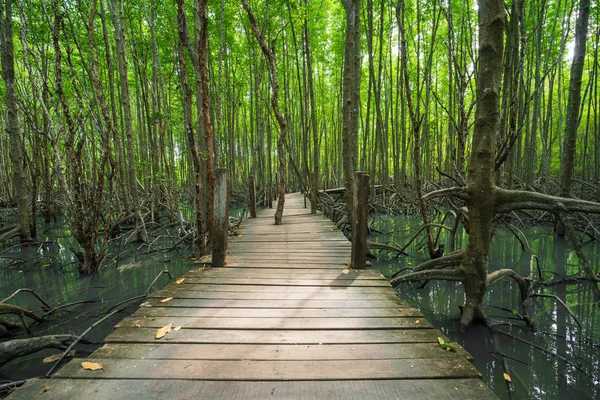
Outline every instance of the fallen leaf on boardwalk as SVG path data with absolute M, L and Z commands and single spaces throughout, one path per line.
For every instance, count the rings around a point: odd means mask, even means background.
M 448 351 L 456 351 L 456 348 L 453 346 L 445 342 L 443 338 L 442 337 L 438 337 L 438 341 L 441 347 L 447 350 Z
M 180 278 L 176 280 L 176 284 L 180 284 L 185 281 L 185 278 Z
M 349 269 L 345 269 L 341 272 L 346 275 L 347 273 L 348 275 L 350 271 L 349 270 Z
M 47 392 L 51 389 L 50 388 L 49 386 L 45 386 L 43 390 L 43 392 Z
M 137 328 L 141 328 L 140 321 L 141 320 L 137 320 L 135 323 L 135 327 Z
M 171 330 L 175 332 L 181 329 L 182 327 L 183 326 L 179 326 L 174 328 Z
M 242 235 L 240 234 L 238 234 L 238 237 L 242 237 Z
M 170 301 L 174 298 L 173 297 L 170 297 L 160 300 L 160 303 L 165 303 Z
M 168 333 L 172 330 L 171 329 L 173 322 L 171 322 L 171 323 L 164 327 L 157 330 L 155 337 L 157 339 L 159 339 L 163 337 Z
M 419 320 L 416 320 L 415 323 L 418 324 L 422 321 Z
M 503 376 L 506 381 L 511 382 L 512 382 L 510 375 L 509 375 L 506 373 L 504 373 Z
M 42 362 L 46 364 L 48 363 L 52 363 L 57 361 L 61 358 L 62 354 L 63 353 L 58 353 L 44 358 Z M 71 351 L 65 356 L 65 358 L 69 357 L 69 358 L 74 356 L 75 354 L 75 350 Z
M 95 371 L 97 370 L 104 369 L 103 365 L 99 363 L 87 362 L 82 362 L 81 365 L 83 369 Z

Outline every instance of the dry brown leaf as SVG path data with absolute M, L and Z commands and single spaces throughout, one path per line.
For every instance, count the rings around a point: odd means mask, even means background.
M 87 362 L 82 362 L 81 365 L 83 369 L 95 371 L 97 370 L 104 369 L 103 365 L 99 363 Z
M 47 392 L 51 389 L 50 388 L 49 386 L 45 386 L 43 390 L 43 392 Z
M 416 320 L 415 323 L 418 324 L 422 321 L 420 320 Z
M 176 280 L 176 284 L 180 284 L 185 281 L 185 278 L 181 277 L 183 278 L 180 278 Z
M 171 322 L 171 323 L 164 327 L 157 330 L 155 337 L 157 339 L 159 339 L 163 337 L 169 332 L 171 331 L 171 329 L 173 322 Z
M 160 303 L 165 303 L 170 301 L 174 298 L 173 297 L 170 297 L 160 300 Z
M 61 357 L 63 353 L 58 353 L 44 358 L 42 362 L 46 364 L 48 363 L 52 363 L 58 361 Z M 75 350 L 71 350 L 65 357 L 65 358 L 69 358 L 74 356 L 75 354 Z
M 349 270 L 349 269 L 345 269 L 341 272 L 346 275 L 347 273 L 348 275 L 350 271 Z
M 509 375 L 506 373 L 503 374 L 505 380 L 509 382 L 512 382 L 510 375 Z
M 135 327 L 137 328 L 141 328 L 140 321 L 141 320 L 137 320 L 135 323 Z

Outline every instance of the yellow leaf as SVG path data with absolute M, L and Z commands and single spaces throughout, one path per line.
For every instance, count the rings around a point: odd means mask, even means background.
M 459 390 L 458 387 L 455 387 L 454 390 L 457 391 Z
M 155 337 L 157 339 L 159 339 L 163 337 L 169 332 L 171 331 L 171 329 L 173 322 L 171 322 L 171 323 L 164 327 L 157 330 Z
M 51 266 L 51 264 L 43 264 L 43 267 L 47 267 Z
M 185 278 L 180 278 L 176 280 L 176 284 L 182 284 L 180 283 L 184 282 Z
M 51 389 L 50 388 L 49 386 L 45 386 L 43 390 L 43 392 L 47 392 Z
M 510 375 L 509 375 L 506 373 L 503 374 L 505 380 L 509 382 L 512 382 Z
M 172 297 L 167 297 L 169 298 L 165 298 L 161 300 L 160 299 L 160 303 L 165 303 L 170 301 L 174 298 Z
M 172 329 L 174 332 L 175 332 L 181 329 L 182 327 L 183 326 L 179 326 Z
M 46 364 L 58 361 L 62 356 L 62 353 L 58 353 L 44 358 L 42 362 Z M 75 350 L 71 351 L 65 356 L 65 358 L 69 357 L 73 357 L 75 354 Z
M 238 237 L 242 237 L 242 235 L 240 234 L 238 234 Z
M 422 321 L 419 320 L 416 320 L 415 323 L 418 324 Z
M 140 323 L 140 320 L 137 320 L 135 323 L 135 327 L 138 328 L 142 327 L 141 326 Z
M 87 362 L 82 362 L 81 365 L 83 369 L 95 371 L 97 370 L 104 369 L 103 365 L 99 363 Z
M 196 257 L 191 257 L 190 260 L 195 261 L 196 259 Z
M 347 273 L 348 275 L 350 271 L 349 270 L 349 269 L 345 269 L 341 272 L 346 275 Z

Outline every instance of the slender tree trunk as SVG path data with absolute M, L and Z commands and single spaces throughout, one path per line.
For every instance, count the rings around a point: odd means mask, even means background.
M 196 243 L 199 254 L 202 254 L 204 248 L 203 231 L 204 233 L 203 220 L 203 206 L 202 197 L 203 197 L 201 172 L 202 172 L 200 155 L 194 132 L 192 112 L 192 95 L 187 76 L 187 67 L 185 57 L 185 49 L 187 40 L 188 30 L 184 4 L 184 0 L 178 0 L 178 57 L 180 78 L 182 87 L 182 103 L 183 107 L 185 128 L 191 155 L 194 174 L 194 209 L 196 228 Z
M 31 240 L 30 225 L 30 218 L 28 206 L 29 202 L 26 177 L 23 163 L 24 159 L 21 127 L 18 114 L 17 98 L 15 92 L 15 61 L 14 56 L 12 0 L 0 0 L 0 51 L 3 77 L 5 82 L 7 117 L 6 129 L 10 142 L 10 157 L 13 170 L 13 181 L 14 199 L 18 209 L 18 221 L 16 230 L 0 236 L 0 240 L 7 239 L 15 234 L 19 235 L 21 242 Z
M 357 153 L 359 122 L 360 100 L 361 61 L 360 50 L 360 0 L 342 0 L 346 15 L 346 27 L 344 59 L 342 109 L 342 146 L 344 181 L 345 190 L 344 194 L 350 227 L 353 225 L 353 202 L 352 197 L 354 181 L 354 173 L 357 167 Z
M 272 95 L 271 104 L 280 129 L 280 133 L 277 145 L 279 160 L 279 195 L 277 207 L 275 215 L 275 224 L 280 225 L 282 221 L 285 198 L 286 186 L 286 158 L 285 145 L 287 130 L 287 124 L 279 108 L 278 100 L 279 92 L 279 84 L 275 56 L 273 52 L 268 46 L 261 33 L 259 32 L 255 16 L 247 0 L 241 0 L 242 4 L 248 15 L 252 30 L 259 44 L 267 62 L 269 68 L 271 79 Z
M 579 123 L 579 113 L 581 102 L 581 91 L 583 71 L 585 61 L 586 45 L 590 7 L 590 0 L 580 0 L 579 5 L 579 13 L 577 17 L 575 36 L 575 44 L 571 69 L 568 100 L 566 114 L 567 115 L 561 164 L 560 189 L 560 193 L 561 197 L 571 197 L 571 191 L 575 159 L 577 131 Z

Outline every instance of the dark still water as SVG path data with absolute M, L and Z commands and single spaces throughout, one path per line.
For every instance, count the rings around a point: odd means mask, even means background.
M 120 302 L 145 293 L 160 272 L 166 269 L 175 280 L 192 268 L 195 260 L 190 249 L 180 248 L 168 251 L 172 247 L 176 232 L 171 232 L 173 239 L 168 238 L 162 229 L 150 237 L 159 239 L 151 243 L 151 253 L 148 246 L 138 243 L 131 243 L 124 246 L 114 246 L 110 249 L 107 261 L 94 277 L 81 277 L 76 269 L 69 246 L 74 246 L 74 240 L 66 228 L 48 229 L 37 239 L 52 242 L 47 246 L 19 247 L 15 249 L 0 249 L 0 301 L 21 288 L 32 288 L 53 307 L 83 301 L 90 302 L 70 307 L 54 316 L 49 317 L 48 321 L 41 324 L 31 324 L 31 329 L 36 336 L 52 334 L 80 334 L 96 321 L 108 314 L 109 310 Z M 13 361 L 0 368 L 0 380 L 14 380 L 44 375 L 54 363 L 43 363 L 44 358 L 62 351 L 56 350 L 46 350 Z M 98 343 L 112 331 L 114 325 L 135 310 L 142 299 L 130 302 L 129 307 L 96 327 L 85 339 Z M 9 302 L 31 310 L 40 310 L 41 304 L 27 293 L 21 293 Z M 77 344 L 75 356 L 84 357 L 99 346 Z M 248 209 L 233 206 L 229 215 L 242 219 L 246 218 Z M 152 291 L 163 287 L 172 281 L 164 273 L 153 286 Z M 27 338 L 26 332 L 12 338 Z M 119 261 L 112 261 L 116 255 Z
M 491 288 L 486 297 L 486 313 L 498 323 L 492 331 L 486 327 L 473 325 L 466 333 L 459 332 L 460 306 L 464 305 L 464 292 L 461 284 L 452 282 L 431 282 L 422 290 L 415 284 L 401 284 L 397 289 L 403 298 L 421 311 L 433 325 L 466 348 L 474 357 L 474 364 L 483 375 L 484 380 L 500 398 L 508 398 L 501 353 L 506 355 L 515 390 L 513 399 L 600 399 L 600 322 L 597 315 L 599 310 L 590 287 L 587 283 L 541 286 L 536 289 L 537 293 L 556 295 L 568 305 L 583 325 L 582 329 L 553 298 L 537 297 L 532 300 L 532 315 L 536 328 L 535 332 L 529 332 L 513 313 L 520 305 L 518 286 L 503 280 Z M 546 281 L 563 276 L 582 276 L 576 255 L 564 240 L 553 235 L 551 228 L 529 228 L 523 230 L 533 254 L 537 256 Z M 523 275 L 529 275 L 530 251 L 523 251 L 520 243 L 507 228 L 497 228 L 491 250 L 490 269 L 511 268 Z M 384 233 L 371 235 L 370 240 L 404 245 L 421 226 L 420 218 L 408 216 L 393 216 L 381 215 L 375 217 L 374 228 Z M 420 238 L 406 250 L 409 255 L 392 260 L 380 260 L 372 265 L 388 277 L 403 268 L 413 267 L 429 258 L 421 250 L 423 243 Z M 583 247 L 595 272 L 600 270 L 600 244 L 592 243 Z M 444 243 L 448 252 L 450 248 L 449 234 L 442 232 L 439 243 Z M 456 249 L 464 247 L 467 241 L 465 236 L 456 238 Z M 390 258 L 382 252 L 381 258 Z

